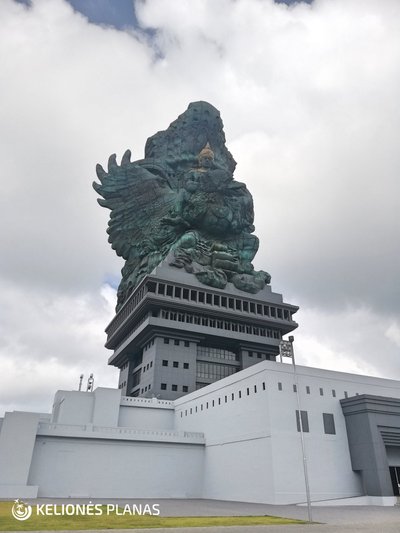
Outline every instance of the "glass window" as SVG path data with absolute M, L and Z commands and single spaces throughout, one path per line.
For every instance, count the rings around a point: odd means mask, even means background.
M 173 363 L 173 367 L 176 368 L 180 367 L 179 366 L 179 362 L 178 361 L 174 361 Z
M 169 344 L 169 338 L 164 338 L 164 344 Z
M 172 387 L 172 391 L 177 391 L 178 388 L 176 384 L 175 386 L 173 383 Z
M 183 367 L 184 369 L 188 369 L 189 367 L 189 363 L 183 363 Z
M 278 382 L 278 390 L 281 391 L 282 391 L 282 383 L 280 382 Z
M 332 391 L 332 397 L 336 397 L 336 392 L 333 388 Z
M 167 388 L 167 387 L 166 383 L 161 383 L 161 390 L 166 390 Z
M 182 391 L 184 392 L 188 392 L 188 386 L 182 386 Z
M 323 420 L 324 430 L 325 434 L 332 434 L 332 435 L 336 434 L 334 419 L 334 415 L 330 413 L 323 413 Z
M 307 411 L 301 411 L 301 423 L 303 431 L 304 432 L 309 432 L 308 413 Z M 300 411 L 296 410 L 296 417 L 297 431 L 300 432 L 300 421 L 299 412 Z
M 162 366 L 168 366 L 168 360 L 162 360 Z
M 323 388 L 319 388 L 319 392 L 322 397 L 324 394 Z
M 185 347 L 189 347 L 190 345 L 189 341 L 184 341 L 184 345 Z
M 306 393 L 309 394 L 310 394 L 310 387 L 308 386 L 306 386 Z

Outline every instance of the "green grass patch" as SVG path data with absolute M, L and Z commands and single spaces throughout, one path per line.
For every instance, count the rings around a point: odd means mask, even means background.
M 32 505 L 33 513 L 26 521 L 20 521 L 14 518 L 11 511 L 15 502 L 0 502 L 0 531 L 71 530 L 102 529 L 124 529 L 157 528 L 201 527 L 224 526 L 273 525 L 304 524 L 304 521 L 271 516 L 211 516 L 167 517 L 152 515 L 134 515 L 128 514 L 118 515 L 113 512 L 107 513 L 107 505 L 101 505 L 101 515 L 44 516 L 36 515 L 36 504 Z M 57 504 L 57 510 L 61 509 L 61 504 Z M 125 508 L 120 506 L 121 511 Z M 96 507 L 98 512 L 100 507 Z M 162 514 L 162 505 L 160 509 Z

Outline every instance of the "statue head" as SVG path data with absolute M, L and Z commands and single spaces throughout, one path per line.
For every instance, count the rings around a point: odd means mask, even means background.
M 205 146 L 200 152 L 198 156 L 198 162 L 200 167 L 203 168 L 211 168 L 214 164 L 214 153 L 211 148 L 209 142 L 205 145 Z

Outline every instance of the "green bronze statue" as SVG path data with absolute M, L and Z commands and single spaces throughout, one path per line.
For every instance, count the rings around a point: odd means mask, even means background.
M 116 156 L 112 155 L 109 160 L 107 173 L 99 164 L 96 168 L 100 184 L 93 182 L 93 188 L 104 198 L 98 200 L 100 205 L 111 210 L 108 232 L 112 248 L 126 261 L 122 271 L 122 278 L 118 291 L 117 310 L 122 306 L 138 283 L 165 258 L 172 266 L 193 274 L 201 283 L 221 289 L 229 282 L 242 291 L 256 293 L 271 281 L 268 272 L 256 271 L 251 263 L 258 249 L 259 240 L 254 234 L 254 214 L 252 197 L 245 185 L 234 180 L 233 175 L 236 163 L 226 147 L 222 121 L 218 110 L 206 102 L 195 102 L 164 131 L 158 132 L 147 140 L 144 159 L 132 162 L 130 150 L 123 155 L 120 166 L 116 162 Z

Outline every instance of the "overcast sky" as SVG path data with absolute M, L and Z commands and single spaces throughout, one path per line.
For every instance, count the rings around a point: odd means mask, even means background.
M 30 7 L 12 0 L 0 1 L 0 135 L 2 243 L 0 261 L 0 410 L 50 410 L 55 390 L 77 388 L 80 373 L 95 373 L 95 385 L 117 387 L 118 370 L 107 366 L 104 329 L 112 317 L 122 262 L 107 244 L 106 228 L 109 212 L 99 207 L 92 186 L 97 162 L 105 164 L 110 154 L 132 149 L 134 159 L 142 158 L 146 138 L 169 125 L 192 101 L 207 100 L 221 111 L 228 147 L 238 163 L 234 178 L 245 183 L 255 199 L 256 231 L 261 243 L 254 265 L 271 273 L 273 291 L 282 292 L 286 301 L 300 306 L 295 342 L 298 363 L 319 367 L 400 379 L 400 257 L 399 188 L 400 1 L 396 0 L 321 0 L 289 6 L 269 0 L 136 0 L 134 13 L 129 2 L 73 1 L 76 10 L 66 0 L 33 0 Z

